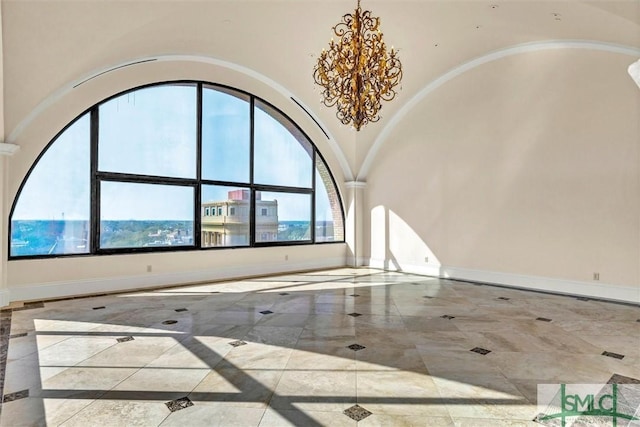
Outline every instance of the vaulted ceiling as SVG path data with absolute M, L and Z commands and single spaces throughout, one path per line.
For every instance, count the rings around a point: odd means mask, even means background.
M 284 0 L 134 1 L 56 1 L 2 0 L 2 26 L 5 140 L 15 139 L 32 111 L 46 109 L 48 100 L 60 90 L 118 66 L 144 59 L 175 55 L 191 55 L 232 64 L 283 88 L 309 110 L 342 152 L 346 168 L 355 176 L 384 129 L 393 124 L 393 118 L 411 106 L 412 99 L 440 78 L 464 71 L 464 65 L 483 58 L 497 57 L 510 49 L 556 48 L 563 45 L 636 50 L 640 47 L 640 2 L 636 0 L 622 1 L 542 1 L 362 0 L 362 6 L 380 18 L 385 40 L 400 50 L 404 73 L 401 92 L 393 102 L 383 105 L 381 121 L 368 126 L 358 133 L 340 124 L 333 110 L 320 105 L 312 77 L 312 71 L 317 55 L 332 37 L 331 27 L 355 8 L 356 0 Z

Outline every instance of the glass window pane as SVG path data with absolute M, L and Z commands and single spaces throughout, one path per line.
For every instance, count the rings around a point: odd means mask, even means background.
M 249 233 L 251 194 L 249 189 L 245 188 L 205 185 L 202 190 L 201 237 L 201 247 L 249 246 Z
M 89 252 L 90 184 L 90 116 L 86 114 L 64 131 L 50 146 L 33 169 L 22 189 L 11 219 L 11 256 L 44 255 L 83 253 Z
M 104 171 L 146 175 L 188 178 L 195 178 L 196 172 L 197 119 L 196 114 L 196 87 L 192 85 L 163 85 L 133 91 L 106 102 L 99 107 L 99 170 Z
M 194 217 L 194 187 L 167 185 L 102 181 L 100 187 L 100 248 L 130 248 L 147 247 L 190 246 L 194 245 L 193 235 Z
M 202 147 L 202 179 L 248 183 L 250 166 L 250 110 L 249 97 L 233 91 L 220 88 L 216 90 L 203 88 Z
M 325 164 L 318 154 L 316 157 L 316 191 L 315 220 L 316 222 L 315 235 L 316 242 L 344 241 L 344 233 L 343 214 L 338 191 L 335 186 L 328 169 Z
M 285 186 L 311 188 L 313 168 L 312 161 L 312 146 L 298 129 L 286 118 L 269 106 L 256 100 L 254 123 L 254 182 L 261 184 L 280 185 Z
M 311 195 L 277 192 L 256 192 L 256 214 L 255 239 L 256 243 L 275 241 L 301 241 L 310 240 L 311 209 Z M 262 215 L 263 209 L 267 209 L 267 215 Z

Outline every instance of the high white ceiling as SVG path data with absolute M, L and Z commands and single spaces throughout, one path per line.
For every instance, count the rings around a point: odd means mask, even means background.
M 402 90 L 396 100 L 383 106 L 382 120 L 357 133 L 341 125 L 332 111 L 319 104 L 311 75 L 316 56 L 332 37 L 331 27 L 355 8 L 356 1 L 275 0 L 141 1 L 1 0 L 2 24 L 5 138 L 11 136 L 35 109 L 63 87 L 123 63 L 157 56 L 182 54 L 214 58 L 244 67 L 283 87 L 311 111 L 339 145 L 355 175 L 376 139 L 394 117 L 418 93 L 435 80 L 465 63 L 517 45 L 555 41 L 584 41 L 640 48 L 640 1 L 544 1 L 362 0 L 362 6 L 380 18 L 386 43 L 399 49 L 404 71 Z

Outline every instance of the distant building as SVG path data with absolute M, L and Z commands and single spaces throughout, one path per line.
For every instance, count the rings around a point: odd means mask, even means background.
M 228 246 L 241 246 L 249 244 L 249 238 L 250 190 L 246 189 L 228 191 L 228 200 L 207 202 L 202 204 L 201 221 L 202 236 L 201 243 L 203 247 Z M 255 234 L 256 242 L 277 241 L 278 237 L 278 209 L 277 200 L 269 201 L 262 201 L 259 190 L 256 194 L 256 202 Z

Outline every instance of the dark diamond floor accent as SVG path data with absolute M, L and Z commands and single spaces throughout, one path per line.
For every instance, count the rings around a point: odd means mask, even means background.
M 168 407 L 171 412 L 175 412 L 184 409 L 188 407 L 193 406 L 193 402 L 187 397 L 183 397 L 178 399 L 167 402 L 164 403 Z
M 507 297 L 498 297 L 497 299 L 507 301 L 511 299 Z
M 17 392 L 6 394 L 3 397 L 3 403 L 9 402 L 21 399 L 26 398 L 29 396 L 29 391 L 27 388 L 26 390 L 22 390 Z
M 357 317 L 362 316 L 362 314 L 355 312 L 351 313 L 348 314 L 348 315 L 353 317 Z
M 167 321 L 163 321 L 162 324 L 165 325 L 175 324 L 178 323 L 176 320 L 165 320 Z
M 352 419 L 356 421 L 360 421 L 373 414 L 371 412 L 360 406 L 357 404 L 343 411 L 343 413 Z
M 491 350 L 483 349 L 485 348 L 476 347 L 472 349 L 469 351 L 475 352 L 482 355 L 485 355 L 491 352 Z
M 354 297 L 358 297 L 361 295 L 357 294 L 352 294 L 348 296 Z
M 239 340 L 228 343 L 232 346 L 235 347 L 237 347 L 242 346 L 247 344 L 246 342 Z
M 93 307 L 93 310 L 98 310 L 107 308 L 104 306 L 100 306 L 98 307 Z
M 640 319 L 637 319 L 636 322 L 640 322 Z
M 285 296 L 290 294 L 286 292 L 285 292 L 281 293 L 278 294 L 281 296 Z
M 366 348 L 367 347 L 357 344 L 353 344 L 346 347 L 354 351 L 358 351 Z
M 118 337 L 117 342 L 122 343 L 122 342 L 126 342 L 134 340 L 135 339 L 131 336 L 126 336 L 128 337 L 119 338 Z
M 173 311 L 178 312 L 185 312 L 189 310 L 185 308 L 178 308 L 180 309 L 176 309 Z
M 448 319 L 454 319 L 455 317 L 456 316 L 444 315 L 442 316 L 441 317 L 441 318 Z
M 632 378 L 617 374 L 613 374 L 612 376 L 607 383 L 608 384 L 640 384 L 640 379 Z
M 273 312 L 269 310 L 266 310 L 259 312 L 264 315 L 270 314 L 274 313 Z
M 28 335 L 28 333 L 24 332 L 26 333 L 22 333 L 11 335 L 9 337 L 10 339 L 15 338 L 24 337 Z
M 427 299 L 431 299 L 434 297 L 430 296 L 423 296 L 423 298 Z
M 622 359 L 626 356 L 612 352 L 604 351 L 602 354 L 602 355 L 610 357 L 617 359 Z
M 536 317 L 536 320 L 546 322 L 550 322 L 553 320 L 551 319 L 542 317 L 538 317 L 537 319 Z

